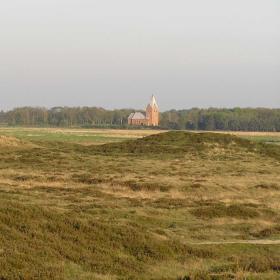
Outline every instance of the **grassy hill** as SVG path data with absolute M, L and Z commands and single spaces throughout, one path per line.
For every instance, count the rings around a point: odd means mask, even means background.
M 280 148 L 273 145 L 266 145 L 262 142 L 254 141 L 228 134 L 208 133 L 194 133 L 179 131 L 169 131 L 171 132 L 162 133 L 141 138 L 134 141 L 129 140 L 121 143 L 112 143 L 93 148 L 102 152 L 111 154 L 116 153 L 121 154 L 125 153 L 130 154 L 154 156 L 156 155 L 160 155 L 164 156 L 169 154 L 177 157 L 181 154 L 182 158 L 185 154 L 191 154 L 203 156 L 208 156 L 212 157 L 213 153 L 221 155 L 227 153 L 227 157 L 224 158 L 228 160 L 228 153 L 247 153 L 249 152 L 274 157 L 280 159 Z
M 4 136 L 0 138 L 0 279 L 197 279 L 280 279 L 280 146 L 259 143 L 229 135 L 205 133 L 168 132 L 139 139 L 101 145 L 84 146 L 66 141 L 18 139 Z

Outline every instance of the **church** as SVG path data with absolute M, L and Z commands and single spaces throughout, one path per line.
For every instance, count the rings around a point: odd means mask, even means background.
M 128 118 L 128 123 L 129 125 L 150 126 L 158 126 L 159 124 L 159 108 L 157 104 L 155 96 L 153 95 L 150 102 L 147 106 L 145 116 L 143 113 L 139 112 L 135 112 L 130 114 Z

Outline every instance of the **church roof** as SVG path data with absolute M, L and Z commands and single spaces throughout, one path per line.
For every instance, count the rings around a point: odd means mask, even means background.
M 132 119 L 134 115 L 134 113 L 131 113 L 128 118 L 128 119 Z
M 137 120 L 141 120 L 146 119 L 146 118 L 143 113 L 139 112 L 134 112 L 136 113 L 131 113 L 128 118 L 128 119 Z

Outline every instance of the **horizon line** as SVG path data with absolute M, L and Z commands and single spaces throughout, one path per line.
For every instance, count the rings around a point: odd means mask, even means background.
M 105 107 L 99 106 L 79 105 L 75 106 L 63 105 L 52 106 L 30 105 L 23 105 L 21 106 L 17 106 L 10 109 L 0 109 L 0 112 L 2 112 L 6 113 L 17 109 L 30 108 L 43 109 L 50 110 L 58 108 L 93 108 L 100 109 L 108 111 L 124 110 L 141 111 L 145 111 L 145 109 L 126 108 L 125 107 L 121 108 L 112 108 L 110 109 Z M 253 107 L 254 106 L 243 106 L 245 107 L 239 106 L 227 107 L 219 106 L 215 107 L 215 106 L 204 107 L 192 106 L 194 107 L 178 108 L 173 108 L 160 111 L 161 112 L 175 111 L 192 110 L 196 109 L 199 110 L 205 110 L 216 109 L 220 110 L 245 109 L 260 109 L 279 110 L 280 108 L 280 107 L 257 106 Z

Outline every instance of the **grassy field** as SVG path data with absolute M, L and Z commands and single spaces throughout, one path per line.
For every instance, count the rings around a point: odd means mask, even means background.
M 119 142 L 125 140 L 131 139 L 135 139 L 155 134 L 162 132 L 163 131 L 143 130 L 134 130 L 92 129 L 77 129 L 55 128 L 28 128 L 0 127 L 0 135 L 16 137 L 16 138 L 24 140 L 65 142 L 77 143 L 85 145 L 100 144 L 115 142 Z
M 263 143 L 275 144 L 280 145 L 280 132 L 228 132 L 229 134 L 234 135 L 245 138 L 249 140 L 256 141 Z
M 270 136 L 277 139 L 280 135 L 239 135 L 243 138 L 228 134 L 172 132 L 130 131 L 0 128 L 0 139 L 0 279 L 158 279 L 191 280 L 216 279 L 280 279 L 280 146 L 264 144 Z M 246 140 L 254 136 L 255 141 Z
M 107 129 L 82 129 L 52 128 L 37 128 L 15 127 L 0 127 L 0 135 L 10 136 L 18 138 L 18 139 L 36 141 L 50 141 L 65 142 L 78 143 L 84 145 L 102 144 L 115 142 L 119 142 L 130 139 L 135 139 L 160 133 L 167 132 L 162 130 L 129 130 Z M 280 132 L 214 132 L 217 133 L 224 133 L 244 138 L 249 140 L 266 143 L 280 144 Z

